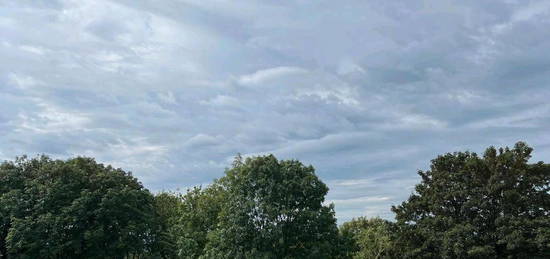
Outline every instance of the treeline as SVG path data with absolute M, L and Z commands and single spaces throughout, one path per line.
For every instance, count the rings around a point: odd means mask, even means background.
M 337 227 L 333 205 L 323 203 L 329 188 L 315 175 L 314 168 L 293 160 L 278 160 L 272 155 L 243 159 L 238 157 L 224 175 L 205 188 L 196 187 L 183 194 L 166 192 L 153 195 L 130 173 L 97 163 L 93 159 L 80 157 L 66 160 L 53 160 L 45 156 L 30 159 L 25 157 L 0 164 L 0 258 L 550 258 L 550 165 L 542 162 L 528 164 L 532 149 L 520 141 L 512 148 L 488 148 L 482 156 L 467 152 L 447 153 L 431 161 L 430 170 L 418 172 L 422 179 L 409 199 L 397 206 L 392 207 L 396 220 L 358 218 Z

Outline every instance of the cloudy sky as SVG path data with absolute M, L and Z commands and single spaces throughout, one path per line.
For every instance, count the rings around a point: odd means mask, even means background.
M 389 207 L 406 199 L 419 179 L 416 172 L 427 168 L 431 159 L 441 153 L 465 150 L 480 152 L 489 145 L 504 146 L 523 139 L 535 148 L 533 161 L 550 159 L 550 1 L 493 1 L 464 0 L 458 1 L 389 1 L 385 0 L 331 1 L 127 0 L 100 1 L 54 0 L 7 0 L 0 2 L 0 160 L 10 160 L 19 155 L 47 154 L 58 159 L 83 155 L 132 171 L 151 191 L 185 189 L 190 186 L 207 183 L 220 176 L 236 154 L 253 155 L 272 153 L 283 159 L 293 158 L 315 166 L 318 174 L 331 189 L 326 199 L 335 203 L 339 223 L 361 215 L 393 218 Z

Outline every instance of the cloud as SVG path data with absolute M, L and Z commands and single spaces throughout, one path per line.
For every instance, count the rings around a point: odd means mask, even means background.
M 12 73 L 8 75 L 8 81 L 10 81 L 10 83 L 16 87 L 23 89 L 29 88 L 38 85 L 42 83 L 30 76 L 23 75 L 19 75 L 15 73 Z
M 41 47 L 31 46 L 26 45 L 23 45 L 19 46 L 19 48 L 24 51 L 25 51 L 38 55 L 43 55 L 45 53 L 45 49 Z
M 537 16 L 546 14 L 550 9 L 550 1 L 536 1 L 528 4 L 524 7 L 520 8 L 512 13 L 511 19 L 504 23 L 495 25 L 493 28 L 493 32 L 498 33 L 502 33 L 511 27 L 516 23 L 531 20 Z
M 221 137 L 216 137 L 203 134 L 199 134 L 194 136 L 186 141 L 185 145 L 190 147 L 193 148 L 200 148 L 206 146 L 214 146 L 222 141 Z
M 59 110 L 52 106 L 46 103 L 38 103 L 38 106 L 42 108 L 42 110 L 34 114 L 27 114 L 25 112 L 18 114 L 19 123 L 19 127 L 13 130 L 18 131 L 28 131 L 31 133 L 61 133 L 69 131 L 76 131 L 85 130 L 87 125 L 90 121 L 85 114 L 73 113 Z
M 206 100 L 200 101 L 200 104 L 206 105 L 219 106 L 238 106 L 239 102 L 237 98 L 231 96 L 223 95 L 218 95 L 213 98 Z
M 177 102 L 176 98 L 172 92 L 167 92 L 165 93 L 159 93 L 157 94 L 159 99 L 163 101 L 164 103 L 169 104 L 177 104 Z
M 306 73 L 307 71 L 304 69 L 296 67 L 276 67 L 272 68 L 259 70 L 252 74 L 240 76 L 237 82 L 244 85 L 255 85 L 260 84 L 266 81 L 273 79 Z
M 347 205 L 355 205 L 364 206 L 368 203 L 377 202 L 381 202 L 390 200 L 390 197 L 380 196 L 363 196 L 365 197 L 360 197 L 348 199 L 333 200 L 329 200 L 328 202 L 333 203 L 337 203 L 337 204 L 346 206 Z
M 331 188 L 326 201 L 334 201 L 339 222 L 363 215 L 391 218 L 390 206 L 406 199 L 419 179 L 415 171 L 429 168 L 429 160 L 442 153 L 463 150 L 481 152 L 489 145 L 509 145 L 524 139 L 535 148 L 534 160 L 546 160 L 550 152 L 548 103 L 550 70 L 548 1 L 486 3 L 479 1 L 351 1 L 344 3 L 329 1 L 261 2 L 193 1 L 152 1 L 104 0 L 83 3 L 71 0 L 53 1 L 13 1 L 0 3 L 0 159 L 11 159 L 18 155 L 46 153 L 57 158 L 86 155 L 131 171 L 152 191 L 181 188 L 206 183 L 221 176 L 237 152 L 248 156 L 272 153 L 283 159 L 297 159 L 315 166 L 317 175 Z

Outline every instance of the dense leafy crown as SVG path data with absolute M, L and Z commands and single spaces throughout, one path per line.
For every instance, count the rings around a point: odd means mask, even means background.
M 198 187 L 188 190 L 186 194 L 162 193 L 156 197 L 163 224 L 166 228 L 164 232 L 164 251 L 173 258 L 335 258 L 338 251 L 338 231 L 332 205 L 328 206 L 322 205 L 328 189 L 315 175 L 313 167 L 304 165 L 295 160 L 279 161 L 273 156 L 263 156 L 242 160 L 239 156 L 235 161 L 232 168 L 228 169 L 224 176 L 205 188 Z
M 133 177 L 124 171 L 100 164 L 89 158 L 76 158 L 65 161 L 55 160 L 44 156 L 34 159 L 21 158 L 13 162 L 4 162 L 0 166 L 0 250 L 2 257 L 22 258 L 120 258 L 126 255 L 143 253 L 149 250 L 154 236 L 154 230 L 152 226 L 154 211 L 152 206 L 153 196 Z
M 430 170 L 419 173 L 423 181 L 415 187 L 417 192 L 399 206 L 393 207 L 398 222 L 404 225 L 405 230 L 401 238 L 407 242 L 410 247 L 408 255 L 414 257 L 439 258 L 550 258 L 550 165 L 541 163 L 528 164 L 532 149 L 520 141 L 513 149 L 506 148 L 496 149 L 492 147 L 487 149 L 482 157 L 478 157 L 475 153 L 463 152 L 442 155 L 432 161 Z
M 422 180 L 408 200 L 391 208 L 396 214 L 396 222 L 375 218 L 357 218 L 337 228 L 333 205 L 326 205 L 324 200 L 329 188 L 315 175 L 314 168 L 293 160 L 278 160 L 272 155 L 243 159 L 239 156 L 224 176 L 205 188 L 195 187 L 184 194 L 165 192 L 153 196 L 129 173 L 100 164 L 89 158 L 76 158 L 63 161 L 40 157 L 33 159 L 22 158 L 0 164 L 0 258 L 263 258 L 350 258 L 550 258 L 550 165 L 540 162 L 529 165 L 532 149 L 520 141 L 512 148 L 488 148 L 482 157 L 470 152 L 449 153 L 433 159 L 429 170 L 419 172 Z
M 324 197 L 329 189 L 315 176 L 313 167 L 304 165 L 296 160 L 278 161 L 273 155 L 263 157 L 249 158 L 244 161 L 236 160 L 233 167 L 226 172 L 226 176 L 218 180 L 216 184 L 226 192 L 226 199 L 220 215 L 219 228 L 209 235 L 208 255 L 212 257 L 226 258 L 330 258 L 333 251 L 332 243 L 337 239 L 337 228 L 335 222 L 333 207 L 323 205 Z

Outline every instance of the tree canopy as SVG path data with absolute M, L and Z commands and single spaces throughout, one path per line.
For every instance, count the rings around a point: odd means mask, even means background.
M 65 161 L 55 160 L 43 156 L 38 158 L 28 159 L 24 157 L 12 162 L 5 162 L 0 165 L 0 242 L 0 252 L 3 257 L 18 258 L 120 258 L 133 254 L 141 254 L 150 250 L 150 245 L 155 237 L 153 197 L 130 173 L 100 164 L 89 158 L 76 158 Z
M 153 195 L 128 172 L 98 163 L 94 159 L 81 157 L 65 160 L 54 160 L 45 156 L 29 159 L 25 157 L 0 164 L 0 258 L 247 258 L 339 258 L 343 259 L 422 258 L 550 258 L 550 165 L 542 162 L 528 163 L 533 149 L 519 141 L 513 148 L 488 148 L 482 156 L 469 152 L 446 153 L 432 160 L 429 171 L 418 171 L 421 181 L 407 200 L 391 209 L 395 212 L 395 221 L 377 218 L 356 218 L 337 227 L 333 205 L 324 203 L 328 188 L 315 174 L 315 169 L 296 160 L 279 160 L 272 155 L 243 159 L 238 156 L 222 177 L 207 186 L 188 189 L 186 193 L 164 192 Z
M 323 204 L 328 188 L 315 174 L 313 168 L 294 160 L 277 160 L 273 155 L 243 159 L 237 157 L 232 168 L 226 170 L 225 176 L 221 177 L 205 188 L 198 187 L 188 190 L 186 194 L 162 193 L 156 196 L 158 211 L 163 225 L 164 254 L 180 258 L 337 258 L 339 240 L 333 206 Z
M 512 148 L 488 148 L 482 157 L 470 152 L 459 152 L 442 155 L 432 161 L 430 170 L 418 172 L 423 181 L 416 186 L 416 192 L 409 199 L 398 206 L 393 207 L 398 223 L 402 224 L 402 234 L 399 238 L 409 247 L 406 256 L 418 258 L 550 258 L 550 165 L 540 162 L 533 164 L 528 163 L 533 148 L 520 141 Z
M 373 218 L 369 219 L 364 217 L 359 217 L 343 224 L 340 228 L 343 250 L 343 257 L 346 258 L 360 259 L 367 258 L 377 259 L 386 258 L 396 258 L 396 250 L 398 250 L 394 243 L 395 237 L 393 236 L 396 231 L 395 226 L 392 222 L 379 218 Z
M 215 183 L 225 192 L 217 229 L 208 234 L 207 255 L 212 258 L 331 258 L 334 252 L 333 245 L 337 241 L 338 233 L 332 205 L 327 206 L 323 205 L 324 197 L 328 191 L 327 186 L 315 175 L 313 166 L 305 166 L 297 160 L 287 160 L 279 161 L 272 155 L 259 157 L 247 158 L 244 162 L 237 158 L 232 169 L 227 170 L 226 175 Z

